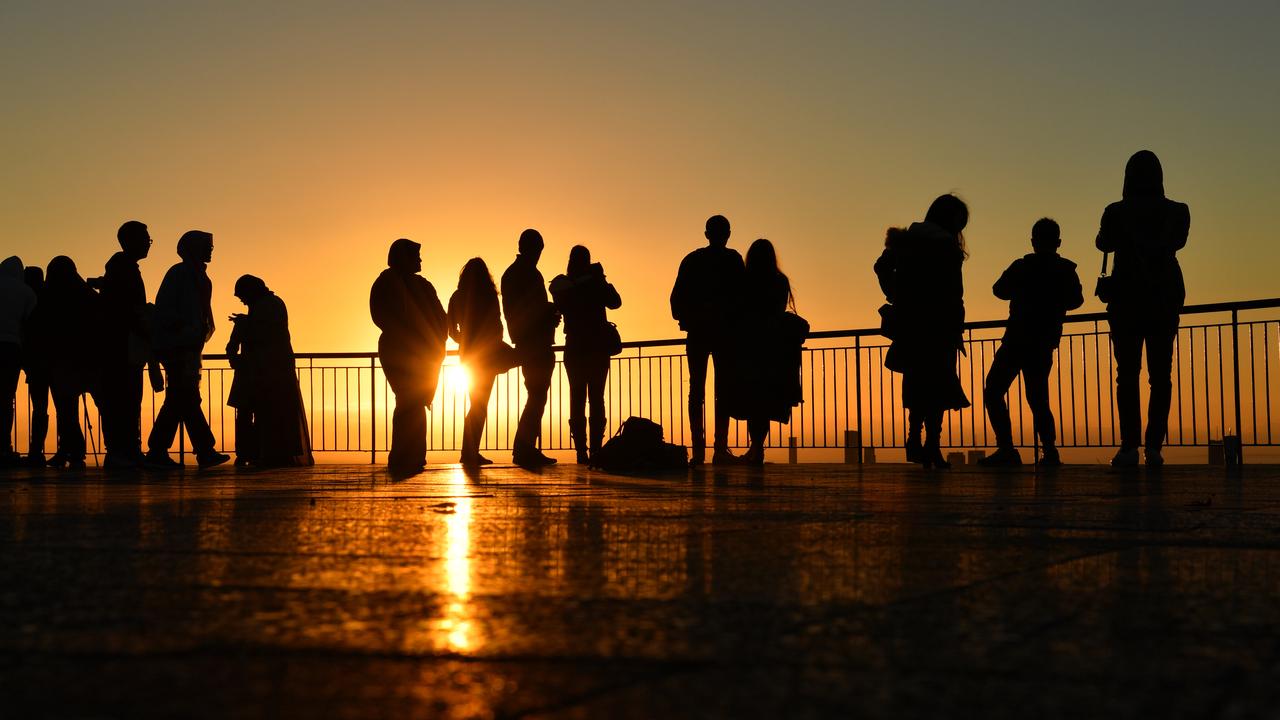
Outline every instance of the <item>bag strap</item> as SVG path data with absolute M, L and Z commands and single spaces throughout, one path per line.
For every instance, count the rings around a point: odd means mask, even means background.
M 1102 277 L 1107 275 L 1109 252 L 1104 252 L 1103 256 L 1101 273 Z

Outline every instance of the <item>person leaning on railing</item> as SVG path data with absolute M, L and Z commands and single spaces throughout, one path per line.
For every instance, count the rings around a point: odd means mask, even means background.
M 1165 198 L 1162 167 L 1155 153 L 1145 150 L 1133 154 L 1126 166 L 1122 200 L 1107 206 L 1102 217 L 1095 247 L 1115 255 L 1112 274 L 1099 282 L 1099 297 L 1106 303 L 1116 366 L 1116 390 L 1120 424 L 1121 445 L 1111 464 L 1127 468 L 1138 464 L 1138 444 L 1142 429 L 1139 386 L 1143 347 L 1146 346 L 1150 391 L 1145 445 L 1147 466 L 1156 467 L 1163 465 L 1162 447 L 1167 431 L 1172 392 L 1173 345 L 1179 328 L 1179 315 L 1185 299 L 1184 279 L 1175 253 L 1186 245 L 1190 220 L 1188 205 Z

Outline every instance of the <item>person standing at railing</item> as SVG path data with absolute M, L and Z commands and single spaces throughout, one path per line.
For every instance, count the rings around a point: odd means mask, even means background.
M 192 230 L 185 233 L 177 242 L 177 252 L 182 261 L 172 266 L 166 274 L 156 296 L 153 334 L 154 347 L 164 370 L 167 387 L 164 400 L 154 422 L 148 441 L 147 466 L 157 469 L 170 469 L 180 467 L 167 453 L 181 424 L 185 426 L 200 468 L 207 468 L 227 462 L 231 457 L 216 450 L 216 440 L 201 409 L 201 356 L 205 344 L 213 334 L 215 328 L 211 306 L 212 286 L 206 269 L 213 253 L 213 235 L 205 231 Z
M 527 229 L 519 236 L 517 257 L 504 273 L 501 280 L 502 305 L 508 329 L 519 358 L 527 394 L 525 406 L 521 414 L 513 442 L 513 461 L 518 465 L 529 468 L 556 463 L 538 448 L 542 422 L 555 365 L 554 336 L 561 317 L 548 298 L 545 280 L 536 266 L 545 245 L 538 230 Z
M 873 267 L 889 305 L 882 311 L 884 332 L 892 341 L 884 363 L 890 370 L 902 373 L 902 400 L 908 414 L 907 460 L 938 468 L 951 467 L 940 452 L 942 418 L 946 412 L 970 406 L 957 375 L 957 353 L 963 351 L 964 306 L 962 265 L 967 257 L 963 233 L 969 217 L 968 208 L 960 198 L 947 193 L 934 200 L 922 222 L 914 223 L 907 229 L 891 228 L 887 233 L 884 251 Z M 922 445 L 920 427 L 924 426 L 925 438 Z
M 57 451 L 48 464 L 53 467 L 85 468 L 86 442 L 80 423 L 80 401 L 84 393 L 96 384 L 100 370 L 91 349 L 102 346 L 102 326 L 100 300 L 79 274 L 73 261 L 68 256 L 56 256 L 48 265 L 45 287 L 33 319 L 33 348 L 42 360 L 47 371 L 56 413 Z
M 732 389 L 727 400 L 731 417 L 747 420 L 751 448 L 741 458 L 745 464 L 762 465 L 771 422 L 789 423 L 792 408 L 801 402 L 801 362 L 803 345 L 809 330 L 809 324 L 795 313 L 795 303 L 789 278 L 780 270 L 774 245 L 768 239 L 758 239 L 748 249 L 740 299 Z
M 47 358 L 38 348 L 37 329 L 40 325 L 39 318 L 42 309 L 41 298 L 45 284 L 44 271 L 38 266 L 24 267 L 24 280 L 36 295 L 36 306 L 24 326 L 22 364 L 28 390 L 31 417 L 28 438 L 27 464 L 36 467 L 43 467 L 46 461 L 44 453 L 49 427 L 49 407 L 50 389 Z
M 422 470 L 426 463 L 427 409 L 433 405 L 441 367 L 446 353 L 447 325 L 445 313 L 434 286 L 419 274 L 422 268 L 421 244 L 402 238 L 392 243 L 388 253 L 388 268 L 381 273 L 372 286 L 369 301 L 372 320 L 382 332 L 378 341 L 379 357 L 386 377 L 396 398 L 396 406 L 392 416 L 392 434 L 388 459 L 388 470 L 398 474 L 410 474 Z
M 569 385 L 569 426 L 578 464 L 585 464 L 602 446 L 607 423 L 604 396 L 612 356 L 621 350 L 621 341 L 616 328 L 607 320 L 607 310 L 620 308 L 622 301 L 614 286 L 606 280 L 602 264 L 592 263 L 589 249 L 578 244 L 571 249 L 565 274 L 555 277 L 550 284 L 550 291 L 556 307 L 563 316 L 566 336 L 564 362 Z M 586 407 L 590 402 L 590 440 L 588 444 L 588 424 Z
M 447 317 L 449 334 L 459 345 L 460 359 L 469 372 L 469 406 L 464 420 L 463 439 L 460 461 L 464 466 L 475 467 L 491 464 L 490 460 L 479 453 L 480 442 L 485 428 L 488 406 L 496 376 L 508 370 L 515 364 L 513 349 L 505 343 L 497 289 L 487 266 L 481 258 L 471 258 L 460 272 L 458 287 L 449 300 Z
M 307 421 L 297 377 L 285 303 L 261 279 L 251 275 L 243 275 L 236 282 L 233 293 L 248 309 L 247 313 L 230 315 L 233 328 L 226 350 L 234 375 L 226 405 L 236 408 L 236 466 L 280 467 L 313 465 Z
M 1061 338 L 1065 313 L 1083 305 L 1082 287 L 1074 263 L 1057 254 L 1061 243 L 1059 224 L 1048 218 L 1042 218 L 1033 225 L 1031 239 L 1034 252 L 1014 261 L 993 286 L 994 296 L 1010 302 L 1010 314 L 1005 333 L 986 377 L 984 391 L 985 406 L 996 437 L 997 449 L 992 455 L 979 461 L 982 466 L 1021 466 L 1021 457 L 1014 443 L 1009 410 L 1005 402 L 1005 395 L 1020 372 L 1023 377 L 1026 397 L 1042 449 L 1041 466 L 1061 466 L 1049 396 L 1049 375 L 1053 365 L 1053 357 Z
M 37 300 L 35 294 L 25 282 L 22 260 L 14 255 L 0 262 L 0 467 L 16 465 L 21 458 L 14 450 L 12 441 L 16 393 L 21 369 L 24 325 L 35 307 Z
M 715 378 L 713 393 L 715 401 L 712 463 L 731 464 L 738 460 L 728 449 L 729 408 L 727 403 L 732 371 L 732 328 L 736 327 L 737 306 L 744 269 L 743 259 L 737 251 L 727 247 L 731 232 L 730 223 L 724 216 L 714 215 L 706 221 L 704 234 L 709 245 L 693 251 L 682 260 L 670 298 L 672 317 L 687 334 L 686 351 L 689 373 L 688 415 L 692 439 L 691 466 L 705 462 L 705 390 L 709 360 L 714 360 Z
M 1184 280 L 1176 253 L 1187 244 L 1190 220 L 1188 205 L 1165 198 L 1162 166 L 1154 152 L 1144 150 L 1132 155 L 1126 166 L 1122 200 L 1107 206 L 1102 217 L 1095 247 L 1115 255 L 1112 275 L 1099 281 L 1099 297 L 1106 303 L 1116 366 L 1116 393 L 1120 423 L 1121 445 L 1111 464 L 1120 468 L 1138 465 L 1138 446 L 1142 432 L 1139 384 L 1143 348 L 1145 344 L 1150 391 L 1145 445 L 1147 466 L 1156 468 L 1163 464 L 1162 448 L 1167 430 L 1171 402 L 1173 349 L 1185 296 Z

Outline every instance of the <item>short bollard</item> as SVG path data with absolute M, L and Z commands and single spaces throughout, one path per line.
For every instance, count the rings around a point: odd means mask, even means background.
M 1239 466 L 1243 464 L 1241 438 L 1237 435 L 1228 435 L 1223 437 L 1223 447 L 1225 466 Z
M 981 449 L 977 450 L 968 450 L 967 460 L 968 464 L 975 465 L 981 460 L 986 457 L 986 451 Z
M 961 466 L 965 465 L 965 454 L 962 452 L 950 452 L 947 456 L 947 461 L 953 466 Z
M 844 431 L 844 462 L 847 464 L 855 464 L 862 461 L 860 457 L 861 445 L 860 431 Z
M 876 464 L 876 456 L 874 447 L 867 447 L 863 449 L 863 463 L 869 465 Z
M 791 464 L 798 464 L 798 454 L 797 439 L 792 435 L 789 439 L 788 449 L 789 451 L 788 462 Z

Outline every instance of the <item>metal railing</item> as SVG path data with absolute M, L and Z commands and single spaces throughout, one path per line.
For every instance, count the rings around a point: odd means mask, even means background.
M 1277 427 L 1272 415 L 1273 393 L 1280 389 L 1280 355 L 1280 299 L 1186 306 L 1176 341 L 1168 444 L 1173 447 L 1204 446 L 1227 435 L 1237 435 L 1244 447 L 1274 446 Z M 889 344 L 877 329 L 811 332 L 803 356 L 802 379 L 804 402 L 793 410 L 790 423 L 773 425 L 769 446 L 820 449 L 899 448 L 905 440 L 906 425 L 901 406 L 901 376 L 883 367 Z M 375 353 L 297 353 L 297 371 L 315 452 L 361 454 L 376 463 L 387 450 L 394 399 Z M 1050 381 L 1050 397 L 1058 428 L 1060 448 L 1112 447 L 1119 444 L 1113 362 L 1105 312 L 1068 315 Z M 682 339 L 625 342 L 623 355 L 613 357 L 606 395 L 609 434 L 629 416 L 645 416 L 660 423 L 673 443 L 691 444 L 686 409 L 688 374 Z M 986 419 L 981 389 L 1005 321 L 968 322 L 958 372 L 972 407 L 946 414 L 942 444 L 949 448 L 987 448 L 995 441 Z M 428 451 L 458 451 L 467 402 L 465 369 L 450 350 L 428 421 Z M 509 450 L 525 395 L 518 368 L 496 378 L 482 449 Z M 224 355 L 206 355 L 202 387 L 207 417 L 224 451 L 234 449 L 234 410 L 225 405 L 233 374 Z M 562 358 L 558 357 L 543 425 L 542 443 L 545 450 L 570 450 L 568 388 Z M 1034 438 L 1020 377 L 1009 390 L 1015 442 L 1028 447 Z M 24 450 L 30 399 L 20 392 L 13 446 Z M 85 401 L 91 453 L 103 448 L 95 410 Z M 161 402 L 153 393 L 144 403 L 144 437 Z M 732 424 L 731 446 L 746 446 L 745 424 Z M 708 391 L 708 417 L 715 402 Z

